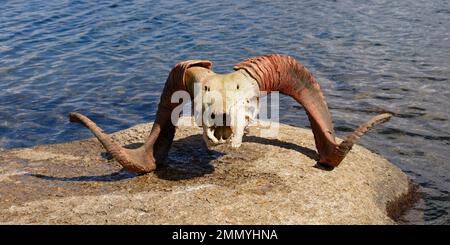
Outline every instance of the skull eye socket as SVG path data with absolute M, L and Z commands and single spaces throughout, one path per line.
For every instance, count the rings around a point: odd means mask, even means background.
M 238 91 L 239 89 L 239 83 L 236 88 Z

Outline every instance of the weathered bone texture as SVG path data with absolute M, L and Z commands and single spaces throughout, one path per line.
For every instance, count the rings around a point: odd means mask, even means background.
M 281 93 L 292 97 L 303 106 L 310 120 L 312 130 L 314 134 L 316 147 L 319 153 L 320 158 L 319 163 L 334 167 L 338 166 L 352 147 L 356 140 L 371 128 L 377 124 L 382 123 L 390 119 L 391 115 L 387 113 L 381 114 L 372 118 L 361 126 L 348 136 L 341 144 L 337 144 L 335 140 L 335 135 L 330 113 L 327 106 L 325 98 L 318 83 L 307 69 L 293 58 L 286 55 L 273 54 L 248 59 L 238 64 L 233 68 L 236 70 L 243 69 L 249 73 L 258 82 L 261 91 L 278 91 Z
M 160 99 L 155 122 L 148 137 L 143 146 L 136 149 L 127 149 L 118 145 L 93 122 L 88 118 L 79 113 L 70 113 L 70 121 L 81 123 L 92 131 L 108 152 L 125 168 L 130 171 L 141 173 L 147 173 L 153 171 L 159 163 L 165 160 L 173 140 L 175 132 L 175 127 L 171 121 L 171 111 L 181 103 L 171 103 L 171 97 L 174 92 L 182 90 L 186 91 L 189 84 L 187 84 L 186 72 L 189 67 L 203 67 L 205 71 L 211 69 L 212 63 L 206 60 L 189 60 L 177 64 L 171 71 L 167 79 Z

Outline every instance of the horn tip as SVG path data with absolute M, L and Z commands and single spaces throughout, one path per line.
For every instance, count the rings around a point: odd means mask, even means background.
M 69 115 L 69 121 L 72 122 L 80 123 L 81 122 L 80 118 L 81 114 L 76 112 L 70 112 Z
M 379 115 L 378 116 L 377 121 L 379 121 L 379 123 L 383 123 L 388 121 L 392 118 L 393 114 L 391 113 L 383 113 Z

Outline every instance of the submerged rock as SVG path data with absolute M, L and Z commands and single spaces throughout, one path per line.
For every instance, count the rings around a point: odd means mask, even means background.
M 107 224 L 111 223 L 126 224 L 394 224 L 393 218 L 411 197 L 412 190 L 410 182 L 406 175 L 382 157 L 360 146 L 356 145 L 339 167 L 331 171 L 316 165 L 317 157 L 312 131 L 281 124 L 278 139 L 258 138 L 257 130 L 252 129 L 238 150 L 225 145 L 215 147 L 212 151 L 208 151 L 202 140 L 200 127 L 182 127 L 178 129 L 167 163 L 152 174 L 138 175 L 124 171 L 104 151 L 96 138 L 53 145 L 42 145 L 31 148 L 0 151 L 0 223 L 27 224 Z M 152 124 L 142 124 L 114 134 L 114 139 L 124 145 L 134 147 L 142 143 Z

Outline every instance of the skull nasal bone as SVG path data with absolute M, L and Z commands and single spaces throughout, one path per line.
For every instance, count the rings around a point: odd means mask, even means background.
M 219 120 L 221 119 L 222 120 L 221 123 L 222 123 L 221 126 L 230 126 L 229 120 L 228 119 L 227 114 L 222 114 Z
M 230 126 L 230 121 L 226 114 L 218 114 L 212 113 L 211 115 L 211 119 L 213 119 L 216 126 Z

